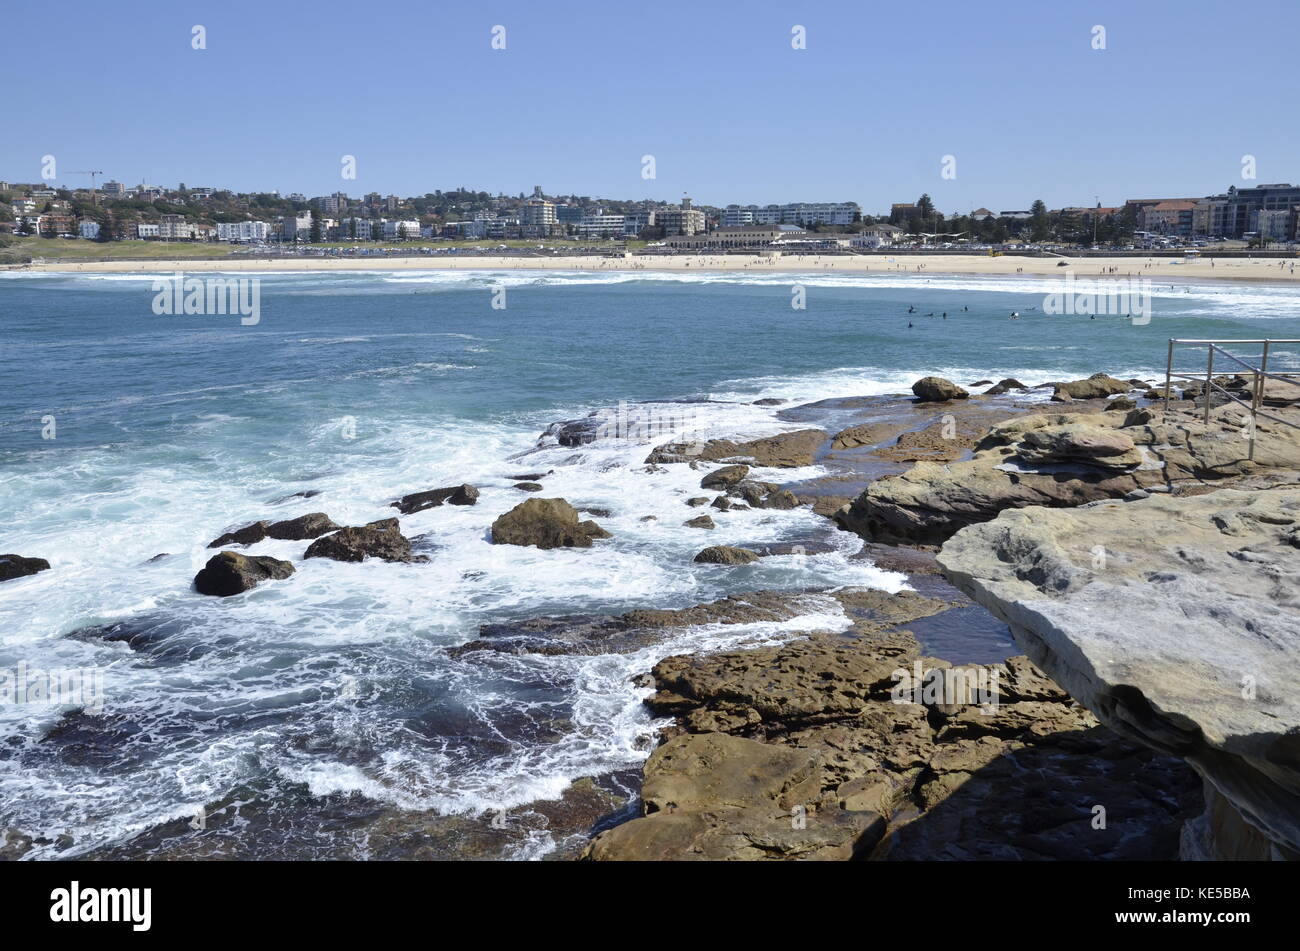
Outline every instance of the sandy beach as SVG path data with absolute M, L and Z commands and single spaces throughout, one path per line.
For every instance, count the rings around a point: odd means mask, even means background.
M 1146 277 L 1154 280 L 1237 281 L 1292 283 L 1300 280 L 1292 259 L 1266 258 L 1196 258 L 1101 257 L 1075 258 L 962 255 L 882 255 L 860 256 L 820 255 L 688 255 L 669 257 L 632 256 L 621 258 L 591 256 L 439 256 L 352 258 L 238 258 L 215 260 L 162 260 L 32 264 L 8 270 L 124 273 L 169 271 L 216 271 L 229 272 L 342 270 L 524 270 L 659 271 L 824 272 L 856 274 L 969 275 L 1058 277 L 1071 272 L 1078 277 Z

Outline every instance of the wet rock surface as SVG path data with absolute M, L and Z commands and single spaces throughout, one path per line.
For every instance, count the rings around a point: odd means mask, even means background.
M 506 653 L 575 654 L 625 653 L 661 641 L 671 629 L 710 624 L 732 625 L 749 623 L 787 621 L 809 611 L 826 610 L 826 598 L 817 595 L 766 591 L 759 591 L 727 597 L 713 602 L 680 609 L 638 609 L 619 615 L 582 615 L 534 618 L 513 622 L 481 625 L 476 638 L 449 651 L 454 657 L 479 651 Z
M 1185 765 L 1115 736 L 1022 656 L 1000 664 L 952 666 L 923 656 L 906 623 L 945 611 L 946 603 L 904 592 L 848 591 L 836 594 L 855 623 L 850 633 L 815 633 L 782 646 L 665 658 L 652 671 L 656 692 L 647 702 L 653 712 L 676 720 L 646 765 L 640 817 L 600 833 L 583 854 L 589 860 L 682 859 L 1075 859 L 1174 858 L 1181 822 L 1200 806 L 1197 778 Z M 916 671 L 934 689 L 898 694 L 906 682 L 898 673 Z M 1111 819 L 1105 830 L 1093 829 L 1094 800 L 1110 803 Z
M 563 499 L 530 498 L 499 517 L 491 524 L 492 543 L 532 546 L 544 549 L 592 547 L 593 539 L 607 538 L 611 535 L 592 520 L 581 521 L 577 510 Z
M 656 447 L 645 460 L 649 464 L 666 464 L 688 462 L 694 460 L 704 462 L 731 461 L 746 462 L 759 467 L 791 468 L 812 465 L 818 452 L 828 440 L 829 434 L 819 429 L 805 429 L 751 440 L 739 441 L 712 439 L 701 444 L 674 443 Z
M 712 546 L 701 551 L 694 557 L 693 562 L 704 564 L 729 565 L 743 565 L 757 561 L 760 557 L 759 553 L 743 548 L 722 545 L 724 546 Z

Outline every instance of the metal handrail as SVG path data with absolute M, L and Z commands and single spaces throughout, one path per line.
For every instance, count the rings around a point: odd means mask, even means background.
M 1249 410 L 1249 459 L 1254 460 L 1256 437 L 1256 420 L 1261 415 L 1278 423 L 1300 429 L 1300 425 L 1263 410 L 1261 406 L 1265 381 L 1270 378 L 1286 381 L 1300 381 L 1300 371 L 1268 371 L 1268 363 L 1271 344 L 1300 344 L 1300 339 L 1291 338 L 1279 339 L 1271 338 L 1227 340 L 1169 338 L 1164 399 L 1164 418 L 1168 415 L 1173 378 L 1198 380 L 1201 375 L 1174 371 L 1173 365 L 1175 345 L 1181 345 L 1207 349 L 1204 397 L 1205 401 L 1204 422 L 1208 426 L 1213 403 L 1212 392 L 1218 392 Z M 1253 376 L 1250 385 L 1251 399 L 1249 403 L 1214 381 L 1214 361 L 1216 352 L 1244 368 Z M 1243 344 L 1262 344 L 1262 351 L 1258 367 L 1227 350 L 1221 345 L 1238 345 Z

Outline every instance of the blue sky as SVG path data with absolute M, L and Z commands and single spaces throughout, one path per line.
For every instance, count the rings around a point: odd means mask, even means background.
M 675 200 L 685 193 L 707 204 L 857 200 L 870 212 L 929 192 L 944 211 L 1023 209 L 1040 196 L 1052 207 L 1144 197 L 1198 196 L 1241 184 L 1242 155 L 1256 156 L 1259 183 L 1300 180 L 1299 68 L 1300 4 L 1294 0 L 1126 0 L 839 2 L 567 2 L 143 0 L 60 4 L 8 0 L 1 81 L 7 107 L 0 147 L 0 180 L 35 181 L 43 154 L 57 157 L 63 185 L 85 183 L 73 169 L 100 169 L 123 183 L 210 185 L 245 190 L 416 194 L 461 186 L 513 194 L 541 184 L 547 193 Z M 191 27 L 206 27 L 207 50 L 191 49 Z M 357 158 L 356 180 L 339 175 L 344 154 Z M 491 49 L 491 28 L 506 27 L 506 50 Z M 790 47 L 794 25 L 806 27 L 807 49 Z M 656 159 L 656 179 L 641 178 L 641 156 Z M 1106 50 L 1092 49 L 1093 26 L 1106 27 Z M 945 154 L 956 158 L 956 178 L 940 177 Z

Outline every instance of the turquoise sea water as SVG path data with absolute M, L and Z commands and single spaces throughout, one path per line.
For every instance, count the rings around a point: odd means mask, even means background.
M 754 436 L 795 427 L 751 401 L 770 396 L 791 402 L 902 392 L 920 375 L 939 374 L 963 383 L 1012 375 L 1029 383 L 1106 371 L 1122 377 L 1162 374 L 1167 337 L 1300 337 L 1300 292 L 1270 285 L 1157 285 L 1152 322 L 1043 316 L 1044 282 L 1034 279 L 412 271 L 260 274 L 260 322 L 245 327 L 233 316 L 155 316 L 151 275 L 0 274 L 0 550 L 49 559 L 53 570 L 0 585 L 0 666 L 102 670 L 106 696 L 102 715 L 67 721 L 68 707 L 0 706 L 0 824 L 45 837 L 33 856 L 74 855 L 117 843 L 206 803 L 278 802 L 288 816 L 309 801 L 348 796 L 400 808 L 472 814 L 558 794 L 572 778 L 637 765 L 652 725 L 629 678 L 670 653 L 782 639 L 802 630 L 847 626 L 834 602 L 811 600 L 808 616 L 786 623 L 684 631 L 663 644 L 625 655 L 448 657 L 445 649 L 474 638 L 479 624 L 545 615 L 682 606 L 744 590 L 864 584 L 895 590 L 904 580 L 852 557 L 858 544 L 806 510 L 734 512 L 707 544 L 821 538 L 835 550 L 805 559 L 781 555 L 735 571 L 690 563 L 701 536 L 681 524 L 700 475 L 681 466 L 644 473 L 645 446 L 609 439 L 573 450 L 537 440 L 549 422 L 648 400 L 692 435 Z M 297 574 L 233 599 L 202 598 L 189 587 L 213 537 L 238 524 L 323 510 L 343 525 L 385 517 L 398 494 L 466 481 L 483 488 L 479 506 L 433 509 L 401 520 L 429 562 L 417 565 L 301 561 L 304 542 L 263 541 L 251 551 L 294 560 Z M 607 510 L 613 539 L 589 551 L 542 552 L 487 543 L 490 521 L 522 498 L 509 476 L 551 470 L 544 494 Z M 345 855 L 328 837 L 285 820 L 269 855 Z M 778 482 L 818 475 L 815 469 L 757 474 Z M 806 287 L 806 310 L 791 309 L 791 286 Z M 506 287 L 506 309 L 492 308 L 494 289 Z

